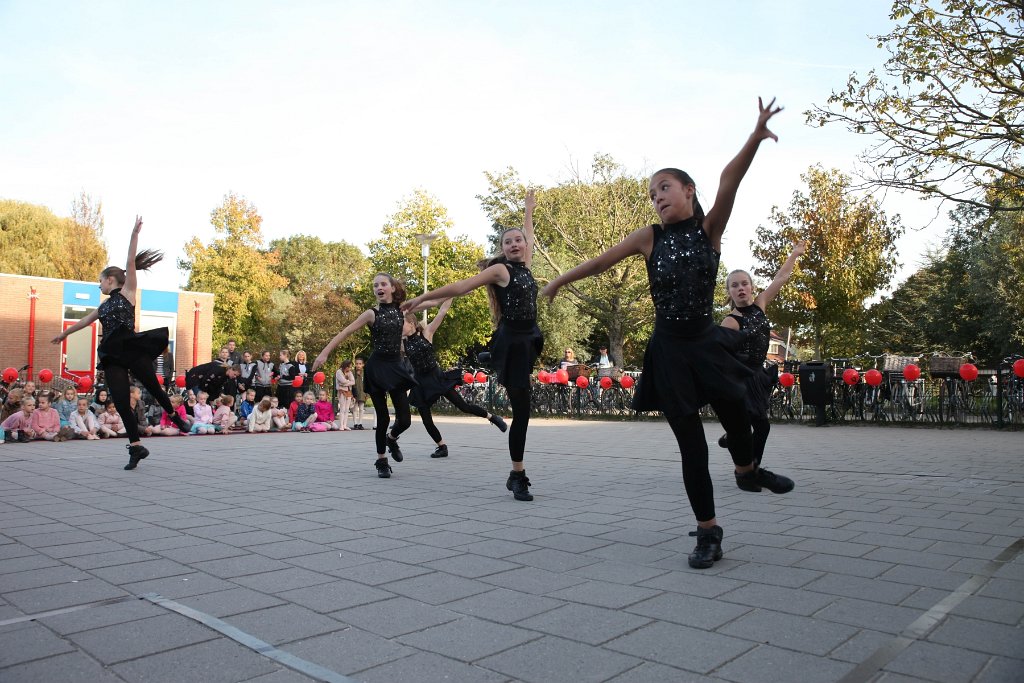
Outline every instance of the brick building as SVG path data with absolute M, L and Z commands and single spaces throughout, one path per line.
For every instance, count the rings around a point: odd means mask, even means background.
M 83 376 L 94 377 L 96 366 L 96 349 L 102 329 L 98 322 L 70 336 L 59 346 L 49 343 L 55 336 L 99 306 L 101 297 L 97 282 L 86 282 L 0 273 L 0 367 L 22 367 L 29 364 L 28 377 L 33 378 L 44 368 L 70 379 Z M 193 357 L 204 363 L 212 356 L 213 294 L 183 291 L 171 292 L 139 288 L 136 309 L 136 325 L 139 330 L 167 327 L 170 333 L 170 344 L 178 374 L 193 366 Z

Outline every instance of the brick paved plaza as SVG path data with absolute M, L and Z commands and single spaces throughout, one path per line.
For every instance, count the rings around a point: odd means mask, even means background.
M 290 683 L 311 680 L 393 682 L 767 681 L 1006 682 L 1024 680 L 1024 433 L 982 431 L 774 425 L 765 465 L 796 479 L 797 489 L 786 497 L 738 491 L 726 451 L 710 447 L 725 557 L 708 571 L 687 568 L 694 524 L 682 487 L 677 449 L 665 423 L 534 421 L 526 459 L 536 501 L 517 503 L 503 487 L 509 465 L 503 436 L 480 420 L 438 418 L 453 457 L 431 461 L 432 445 L 416 417 L 402 440 L 406 457 L 389 481 L 376 478 L 371 432 L 148 439 L 153 455 L 134 472 L 124 472 L 124 442 L 0 445 L 0 682 L 137 681 Z M 705 425 L 712 444 L 720 433 L 717 425 Z

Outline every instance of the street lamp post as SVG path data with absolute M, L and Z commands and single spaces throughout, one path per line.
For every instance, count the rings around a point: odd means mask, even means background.
M 414 236 L 421 246 L 421 253 L 423 260 L 423 292 L 425 293 L 428 289 L 427 271 L 428 265 L 428 259 L 430 252 L 430 244 L 440 236 L 436 234 L 431 234 L 419 233 Z M 423 324 L 427 325 L 427 310 L 423 310 Z

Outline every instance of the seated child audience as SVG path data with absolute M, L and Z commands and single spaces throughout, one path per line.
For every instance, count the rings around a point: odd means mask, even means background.
M 243 400 L 239 402 L 238 412 L 239 426 L 246 427 L 250 415 L 253 410 L 256 403 L 256 393 L 255 389 L 250 388 L 245 391 L 245 395 Z
M 30 396 L 25 396 L 21 399 L 19 411 L 9 416 L 0 426 L 5 432 L 5 441 L 29 442 L 35 437 L 35 431 L 32 425 L 32 414 L 34 413 L 36 404 L 35 399 Z
M 291 423 L 289 419 L 289 411 L 279 406 L 278 397 L 274 396 L 271 399 L 271 409 L 272 421 L 275 428 L 280 431 L 284 431 L 289 430 Z
M 212 407 L 207 402 L 209 397 L 208 393 L 204 391 L 200 391 L 196 396 L 196 403 L 193 407 L 193 411 L 195 420 L 191 428 L 191 434 L 214 434 L 215 430 L 213 422 L 214 412 Z
M 302 403 L 297 406 L 295 417 L 292 423 L 292 431 L 309 431 L 310 426 L 316 421 L 317 417 L 315 402 L 315 397 L 311 391 L 302 395 Z
M 57 411 L 52 407 L 50 393 L 41 391 L 37 401 L 37 408 L 32 415 L 32 428 L 35 433 L 35 439 L 53 441 L 66 441 L 69 435 L 70 430 L 63 432 L 60 423 L 60 417 Z
M 232 409 L 234 402 L 234 398 L 230 395 L 226 394 L 221 396 L 218 402 L 219 404 L 213 418 L 213 424 L 216 432 L 223 434 L 229 432 L 235 421 L 235 417 Z
M 130 389 L 130 405 L 134 414 L 140 436 L 152 436 L 153 430 L 148 421 L 147 416 L 146 407 L 142 399 L 142 391 L 140 387 L 133 385 Z
M 159 424 L 153 428 L 154 435 L 175 436 L 181 434 L 180 430 L 175 426 L 167 412 L 163 411 Z M 168 397 L 174 410 L 183 421 L 188 422 L 188 417 L 185 410 L 183 397 L 178 394 L 173 394 Z
M 293 400 L 289 407 L 288 412 L 289 419 L 293 424 L 296 420 L 298 407 L 304 403 L 304 393 L 301 389 L 295 392 Z
M 247 428 L 250 433 L 269 432 L 273 424 L 273 420 L 271 405 L 271 401 L 270 397 L 264 397 L 253 409 L 248 418 Z
M 116 437 L 126 435 L 126 429 L 113 401 L 109 399 L 105 405 L 105 410 L 98 418 L 100 428 L 99 433 L 102 438 Z
M 95 393 L 91 408 L 98 419 L 106 410 L 105 405 L 108 400 L 108 393 L 106 389 L 98 389 Z
M 0 422 L 4 421 L 10 416 L 22 411 L 21 402 L 24 396 L 23 389 L 19 388 L 15 388 L 10 390 L 0 410 Z
M 65 389 L 61 399 L 56 402 L 54 406 L 58 413 L 60 418 L 60 422 L 62 427 L 70 426 L 71 416 L 76 410 L 78 401 L 77 390 L 73 387 L 69 387 Z
M 315 403 L 316 419 L 314 424 L 320 424 L 325 425 L 322 430 L 333 430 L 337 429 L 334 411 L 332 403 L 328 400 L 328 391 L 321 389 L 319 395 L 317 402 Z
M 89 406 L 89 400 L 84 397 L 78 399 L 76 411 L 71 416 L 71 426 L 77 439 L 97 440 L 100 438 L 99 433 L 99 424 L 95 416 Z

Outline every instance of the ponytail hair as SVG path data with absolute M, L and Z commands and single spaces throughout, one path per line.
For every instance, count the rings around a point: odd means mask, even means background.
M 378 277 L 386 277 L 393 288 L 394 292 L 393 293 L 392 304 L 399 305 L 405 301 L 407 297 L 407 294 L 404 283 L 388 273 L 379 272 L 374 275 L 374 280 Z
M 652 178 L 657 175 L 664 174 L 672 176 L 685 186 L 693 186 L 695 190 L 693 201 L 693 214 L 699 225 L 702 225 L 705 217 L 705 213 L 696 195 L 696 185 L 692 178 L 688 173 L 676 168 L 664 168 L 653 174 Z
M 418 319 L 415 313 L 408 312 L 404 314 L 404 321 L 413 324 L 416 332 L 422 334 L 424 330 L 422 320 Z
M 137 253 L 134 261 L 136 271 L 146 271 L 164 259 L 164 254 L 160 251 L 151 249 L 147 249 Z M 104 279 L 111 276 L 115 277 L 118 284 L 123 285 L 125 281 L 126 274 L 124 269 L 116 266 L 109 266 L 101 272 L 100 278 Z

